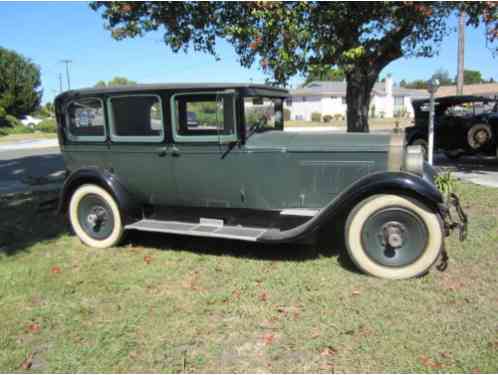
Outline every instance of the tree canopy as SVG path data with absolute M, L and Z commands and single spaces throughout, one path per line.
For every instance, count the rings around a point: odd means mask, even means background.
M 37 109 L 40 103 L 42 93 L 39 67 L 23 56 L 11 50 L 0 47 L 0 114 L 9 115 L 17 117 L 21 117 L 30 113 Z
M 461 2 L 332 2 L 304 2 L 129 2 L 95 2 L 90 5 L 95 10 L 100 10 L 106 25 L 115 39 L 135 38 L 151 31 L 162 30 L 164 43 L 176 52 L 191 48 L 211 54 L 218 58 L 215 45 L 221 37 L 233 45 L 242 66 L 249 67 L 256 63 L 277 82 L 284 83 L 291 77 L 299 73 L 305 75 L 314 70 L 335 66 L 344 71 L 347 84 L 347 119 L 349 131 L 368 131 L 368 111 L 371 91 L 383 67 L 402 56 L 433 56 L 437 51 L 438 44 L 452 30 L 447 21 L 450 14 L 463 9 L 468 13 L 467 24 L 475 27 L 483 21 L 487 28 L 486 37 L 492 42 L 498 38 L 498 8 L 494 2 L 467 3 Z
M 312 70 L 311 70 L 306 77 L 303 86 L 313 81 L 345 81 L 345 72 L 341 69 L 327 66 Z
M 95 85 L 95 87 L 118 86 L 123 85 L 134 85 L 138 83 L 129 79 L 125 77 L 116 76 L 111 80 L 107 82 L 103 80 L 98 81 Z

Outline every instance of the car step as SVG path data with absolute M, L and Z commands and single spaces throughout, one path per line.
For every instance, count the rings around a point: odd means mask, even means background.
M 219 238 L 234 239 L 248 241 L 256 241 L 269 229 L 238 226 L 221 226 L 217 223 L 211 223 L 207 221 L 202 221 L 199 223 L 194 223 L 174 221 L 163 221 L 148 219 L 144 219 L 126 226 L 125 229 L 133 229 L 143 231 L 178 234 L 181 234 L 193 236 L 214 237 Z

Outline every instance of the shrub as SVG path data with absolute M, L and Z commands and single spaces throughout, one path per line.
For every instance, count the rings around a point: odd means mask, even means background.
M 284 121 L 289 121 L 291 116 L 291 111 L 288 109 L 284 109 L 283 112 Z
M 317 112 L 313 112 L 311 115 L 311 121 L 314 122 L 321 122 L 322 115 L 320 114 L 322 113 Z
M 56 121 L 53 119 L 45 119 L 36 126 L 36 130 L 46 133 L 55 133 L 56 131 Z
M 338 121 L 343 120 L 346 118 L 341 114 L 335 114 L 333 117 L 334 119 Z
M 2 125 L 3 125 L 0 129 L 0 135 L 19 134 L 33 133 L 34 130 L 23 125 L 18 119 L 11 115 L 7 115 L 2 118 Z
M 327 115 L 323 116 L 323 121 L 326 123 L 330 123 L 332 121 L 333 117 L 330 115 Z

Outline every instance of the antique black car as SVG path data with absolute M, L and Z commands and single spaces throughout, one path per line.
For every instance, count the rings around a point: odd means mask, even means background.
M 353 261 L 366 273 L 385 278 L 408 278 L 424 273 L 435 263 L 442 251 L 444 237 L 456 224 L 449 220 L 447 203 L 434 184 L 435 171 L 424 162 L 420 147 L 406 148 L 402 135 L 343 134 L 330 132 L 297 133 L 284 131 L 283 104 L 288 91 L 270 86 L 246 84 L 170 84 L 85 89 L 65 92 L 55 99 L 59 141 L 68 174 L 61 194 L 59 210 L 68 213 L 73 230 L 84 243 L 93 247 L 103 248 L 118 245 L 126 229 L 270 243 L 312 242 L 319 231 L 343 227 L 347 250 Z
M 456 158 L 463 155 L 481 154 L 488 156 L 498 156 L 497 142 L 498 132 L 498 99 L 484 96 L 449 96 L 435 99 L 435 113 L 434 122 L 435 126 L 434 144 L 435 150 L 442 150 L 449 158 Z M 420 145 L 427 151 L 429 112 L 429 99 L 413 101 L 415 117 L 414 125 L 405 129 L 408 145 Z

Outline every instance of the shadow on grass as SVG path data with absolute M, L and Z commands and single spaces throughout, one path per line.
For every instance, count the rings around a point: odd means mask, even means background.
M 58 192 L 40 192 L 31 194 L 0 195 L 0 255 L 5 255 L 10 256 L 29 249 L 33 245 L 41 241 L 55 239 L 64 234 L 69 233 L 69 225 L 63 216 L 56 214 L 55 207 L 51 206 L 45 207 L 43 203 L 57 198 Z
M 317 234 L 314 242 L 310 244 L 291 243 L 287 244 L 268 244 L 204 237 L 199 237 L 136 231 L 132 230 L 127 232 L 123 245 L 127 245 L 156 248 L 162 251 L 188 251 L 193 253 L 217 256 L 224 256 L 253 259 L 268 261 L 306 261 L 316 259 L 320 257 L 330 257 L 337 256 L 340 265 L 351 271 L 357 272 L 356 268 L 350 259 L 345 248 L 343 231 L 344 223 L 341 219 L 332 226 Z
M 187 251 L 198 254 L 263 260 L 268 261 L 308 261 L 324 256 L 338 256 L 339 263 L 345 268 L 352 271 L 356 271 L 345 250 L 343 231 L 344 224 L 342 219 L 328 226 L 326 231 L 317 234 L 315 242 L 311 244 L 267 244 L 203 237 L 198 237 L 135 231 L 128 231 L 121 246 L 129 245 L 154 248 L 163 251 Z M 56 239 L 62 235 L 71 233 L 69 224 L 64 216 L 56 214 L 54 207 L 50 207 L 46 210 L 42 209 L 42 203 L 58 197 L 56 192 L 44 192 L 35 194 L 18 196 L 7 199 L 0 195 L 0 254 L 10 256 L 29 249 L 33 245 L 41 241 Z
M 475 156 L 463 156 L 457 159 L 452 160 L 448 158 L 442 154 L 438 154 L 436 158 L 435 163 L 437 167 L 446 168 L 457 172 L 477 174 L 486 174 L 489 172 L 498 172 L 498 159 L 495 157 L 473 155 Z

